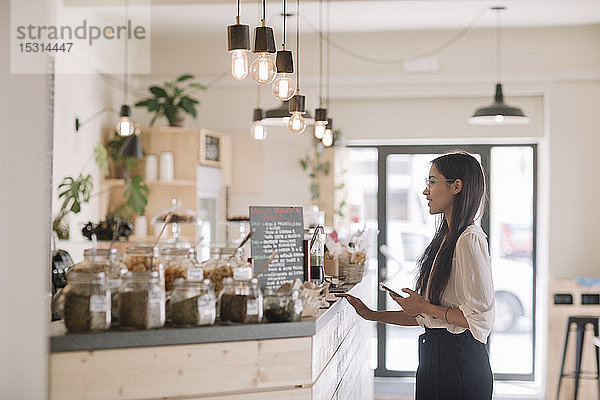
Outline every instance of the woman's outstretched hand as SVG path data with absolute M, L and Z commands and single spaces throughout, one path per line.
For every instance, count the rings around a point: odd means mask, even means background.
M 335 296 L 338 297 L 343 297 L 353 306 L 356 311 L 358 315 L 367 320 L 371 319 L 374 313 L 374 311 L 370 309 L 358 298 L 353 296 L 346 293 L 336 293 Z
M 408 297 L 403 297 L 397 296 L 391 293 L 390 294 L 393 300 L 397 302 L 407 314 L 413 316 L 426 314 L 426 309 L 429 304 L 420 294 L 412 290 L 407 288 L 403 288 L 402 291 L 408 294 Z

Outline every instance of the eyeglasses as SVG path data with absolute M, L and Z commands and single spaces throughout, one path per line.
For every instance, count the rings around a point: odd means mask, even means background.
M 427 190 L 430 190 L 431 186 L 437 182 L 453 182 L 457 179 L 444 179 L 438 180 L 430 178 L 425 178 L 425 185 Z

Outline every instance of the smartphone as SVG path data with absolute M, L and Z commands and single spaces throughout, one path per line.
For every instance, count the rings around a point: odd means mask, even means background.
M 382 290 L 385 290 L 395 295 L 396 296 L 401 297 L 405 297 L 399 294 L 395 291 L 386 286 L 383 282 L 380 282 L 379 285 Z

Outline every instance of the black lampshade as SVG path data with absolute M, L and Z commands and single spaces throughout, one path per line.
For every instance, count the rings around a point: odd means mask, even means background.
M 319 108 L 315 110 L 315 121 L 328 121 L 327 116 L 327 109 L 321 108 Z
M 305 96 L 303 95 L 295 94 L 289 101 L 289 111 L 290 113 L 295 112 L 305 113 Z
M 520 108 L 507 105 L 504 102 L 502 87 L 501 82 L 496 84 L 494 103 L 486 107 L 478 108 L 472 116 L 468 119 L 469 123 L 477 125 L 520 125 L 529 123 L 529 118 L 525 116 Z
M 277 50 L 276 59 L 277 73 L 290 73 L 290 74 L 294 72 L 292 52 L 287 50 L 282 50 L 278 51 Z
M 249 25 L 237 24 L 227 26 L 228 42 L 228 51 L 239 50 L 250 50 L 250 46 Z
M 121 107 L 120 112 L 120 117 L 130 117 L 131 115 L 131 110 L 129 106 L 125 104 L 124 103 Z
M 254 53 L 275 53 L 276 51 L 273 29 L 270 27 L 265 26 L 255 27 Z
M 255 108 L 253 112 L 253 121 L 261 121 L 263 118 L 263 114 L 264 116 L 263 110 L 260 108 Z
M 138 159 L 143 159 L 144 156 L 140 138 L 138 134 L 133 134 L 128 136 L 122 146 L 119 150 L 119 153 L 125 156 L 134 157 Z

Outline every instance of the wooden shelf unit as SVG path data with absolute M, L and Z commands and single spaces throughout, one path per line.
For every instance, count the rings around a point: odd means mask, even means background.
M 198 165 L 204 165 L 221 169 L 223 178 L 223 185 L 220 203 L 224 211 L 224 186 L 231 183 L 231 143 L 227 135 L 203 129 L 196 129 L 173 127 L 163 127 L 159 128 L 141 128 L 141 141 L 145 155 L 156 154 L 160 166 L 160 152 L 169 152 L 173 153 L 174 175 L 174 180 L 169 182 L 157 180 L 153 181 L 147 181 L 145 175 L 145 158 L 139 161 L 132 174 L 142 176 L 150 191 L 145 214 L 148 224 L 148 235 L 155 235 L 154 227 L 151 223 L 152 218 L 161 210 L 171 206 L 171 199 L 177 199 L 182 201 L 182 207 L 198 212 L 198 205 L 197 194 L 202 188 L 198 186 L 196 174 Z M 109 177 L 101 179 L 100 213 L 102 219 L 109 213 L 124 203 L 124 182 L 122 178 Z M 195 227 L 182 224 L 182 236 L 191 239 L 195 239 Z M 105 128 L 102 133 L 103 143 L 110 141 L 114 134 L 114 128 Z M 224 220 L 224 215 L 218 215 L 217 219 Z M 115 170 L 110 159 L 111 171 Z

